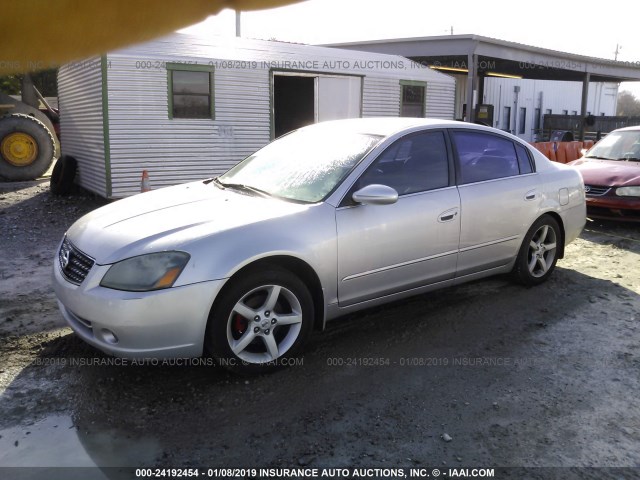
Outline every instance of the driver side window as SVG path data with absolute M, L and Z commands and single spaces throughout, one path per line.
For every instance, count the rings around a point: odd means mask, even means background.
M 434 132 L 423 132 L 409 135 L 395 142 L 382 153 L 359 179 L 357 189 L 372 184 L 381 184 L 394 188 L 400 196 L 449 186 L 449 168 L 446 144 L 443 132 L 436 131 Z

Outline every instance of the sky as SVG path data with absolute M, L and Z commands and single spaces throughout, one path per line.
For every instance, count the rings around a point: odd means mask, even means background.
M 423 0 L 308 0 L 284 7 L 241 14 L 242 37 L 314 44 L 382 39 L 450 35 L 452 28 L 454 34 L 476 34 L 529 45 L 613 60 L 618 45 L 618 61 L 632 62 L 640 68 L 640 50 L 639 27 L 640 1 L 613 0 L 607 3 L 588 3 L 583 1 L 539 0 L 535 2 L 518 2 L 502 0 L 464 0 L 431 2 Z M 225 10 L 219 14 L 181 31 L 194 34 L 235 36 L 235 11 Z M 629 90 L 640 99 L 640 82 L 623 83 L 620 90 Z

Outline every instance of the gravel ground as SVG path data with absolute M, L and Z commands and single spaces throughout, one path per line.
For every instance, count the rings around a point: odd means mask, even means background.
M 191 365 L 120 365 L 78 340 L 64 324 L 52 292 L 50 277 L 55 248 L 72 221 L 106 201 L 86 194 L 62 198 L 51 197 L 46 183 L 0 184 L 0 466 L 150 466 L 373 468 L 565 467 L 558 470 L 503 471 L 504 478 L 640 478 L 640 234 L 639 225 L 590 222 L 581 237 L 570 245 L 551 280 L 538 288 L 523 288 L 501 276 L 421 296 L 333 321 L 325 332 L 315 335 L 300 365 L 269 375 L 251 378 L 236 377 L 204 360 Z M 628 467 L 624 470 L 590 469 L 574 471 L 566 467 Z M 39 469 L 31 478 L 54 478 Z M 104 477 L 115 478 L 117 474 L 104 468 Z

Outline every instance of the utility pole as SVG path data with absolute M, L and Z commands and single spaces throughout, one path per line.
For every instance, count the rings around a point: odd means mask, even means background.
M 236 10 L 235 14 L 236 26 L 236 37 L 241 37 L 241 12 L 240 10 Z
M 614 60 L 618 61 L 617 60 L 618 55 L 622 47 L 621 45 L 617 44 L 616 43 L 616 47 Z

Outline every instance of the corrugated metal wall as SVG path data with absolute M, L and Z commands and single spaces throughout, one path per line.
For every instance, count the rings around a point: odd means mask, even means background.
M 362 113 L 362 117 L 378 117 L 391 116 L 398 117 L 400 110 L 400 86 L 399 79 L 368 76 L 364 78 L 363 92 Z
M 426 99 L 426 116 L 430 118 L 449 119 L 454 119 L 454 111 L 456 87 L 454 83 L 430 82 L 427 84 Z
M 249 70 L 217 69 L 214 73 L 215 119 L 169 119 L 167 73 L 165 68 L 136 69 L 137 58 L 130 57 L 110 56 L 111 66 L 108 71 L 108 81 L 111 153 L 112 196 L 118 198 L 139 192 L 142 170 L 148 170 L 152 189 L 204 178 L 220 174 L 269 141 L 269 90 L 268 77 L 263 70 Z
M 78 169 L 76 181 L 83 187 L 102 196 L 108 196 L 105 160 L 102 97 L 102 74 L 100 58 L 93 58 L 85 61 L 63 66 L 59 69 L 58 80 L 61 142 L 63 155 L 70 155 L 78 160 Z
M 107 78 L 111 179 L 112 189 L 108 196 L 118 198 L 139 193 L 142 170 L 148 170 L 152 189 L 218 175 L 267 143 L 271 137 L 271 84 L 272 70 L 306 71 L 324 74 L 356 75 L 364 77 L 362 97 L 362 116 L 398 116 L 400 109 L 400 80 L 417 80 L 427 83 L 426 112 L 428 116 L 451 119 L 453 115 L 454 80 L 448 76 L 426 68 L 410 68 L 411 62 L 401 57 L 357 52 L 323 47 L 232 38 L 206 39 L 179 34 L 108 54 Z M 190 63 L 214 66 L 215 119 L 170 119 L 168 112 L 168 87 L 166 62 Z M 104 168 L 104 161 L 94 160 L 95 168 Z M 75 99 L 82 97 L 82 93 L 75 93 Z M 84 125 L 77 124 L 77 129 L 84 130 Z

